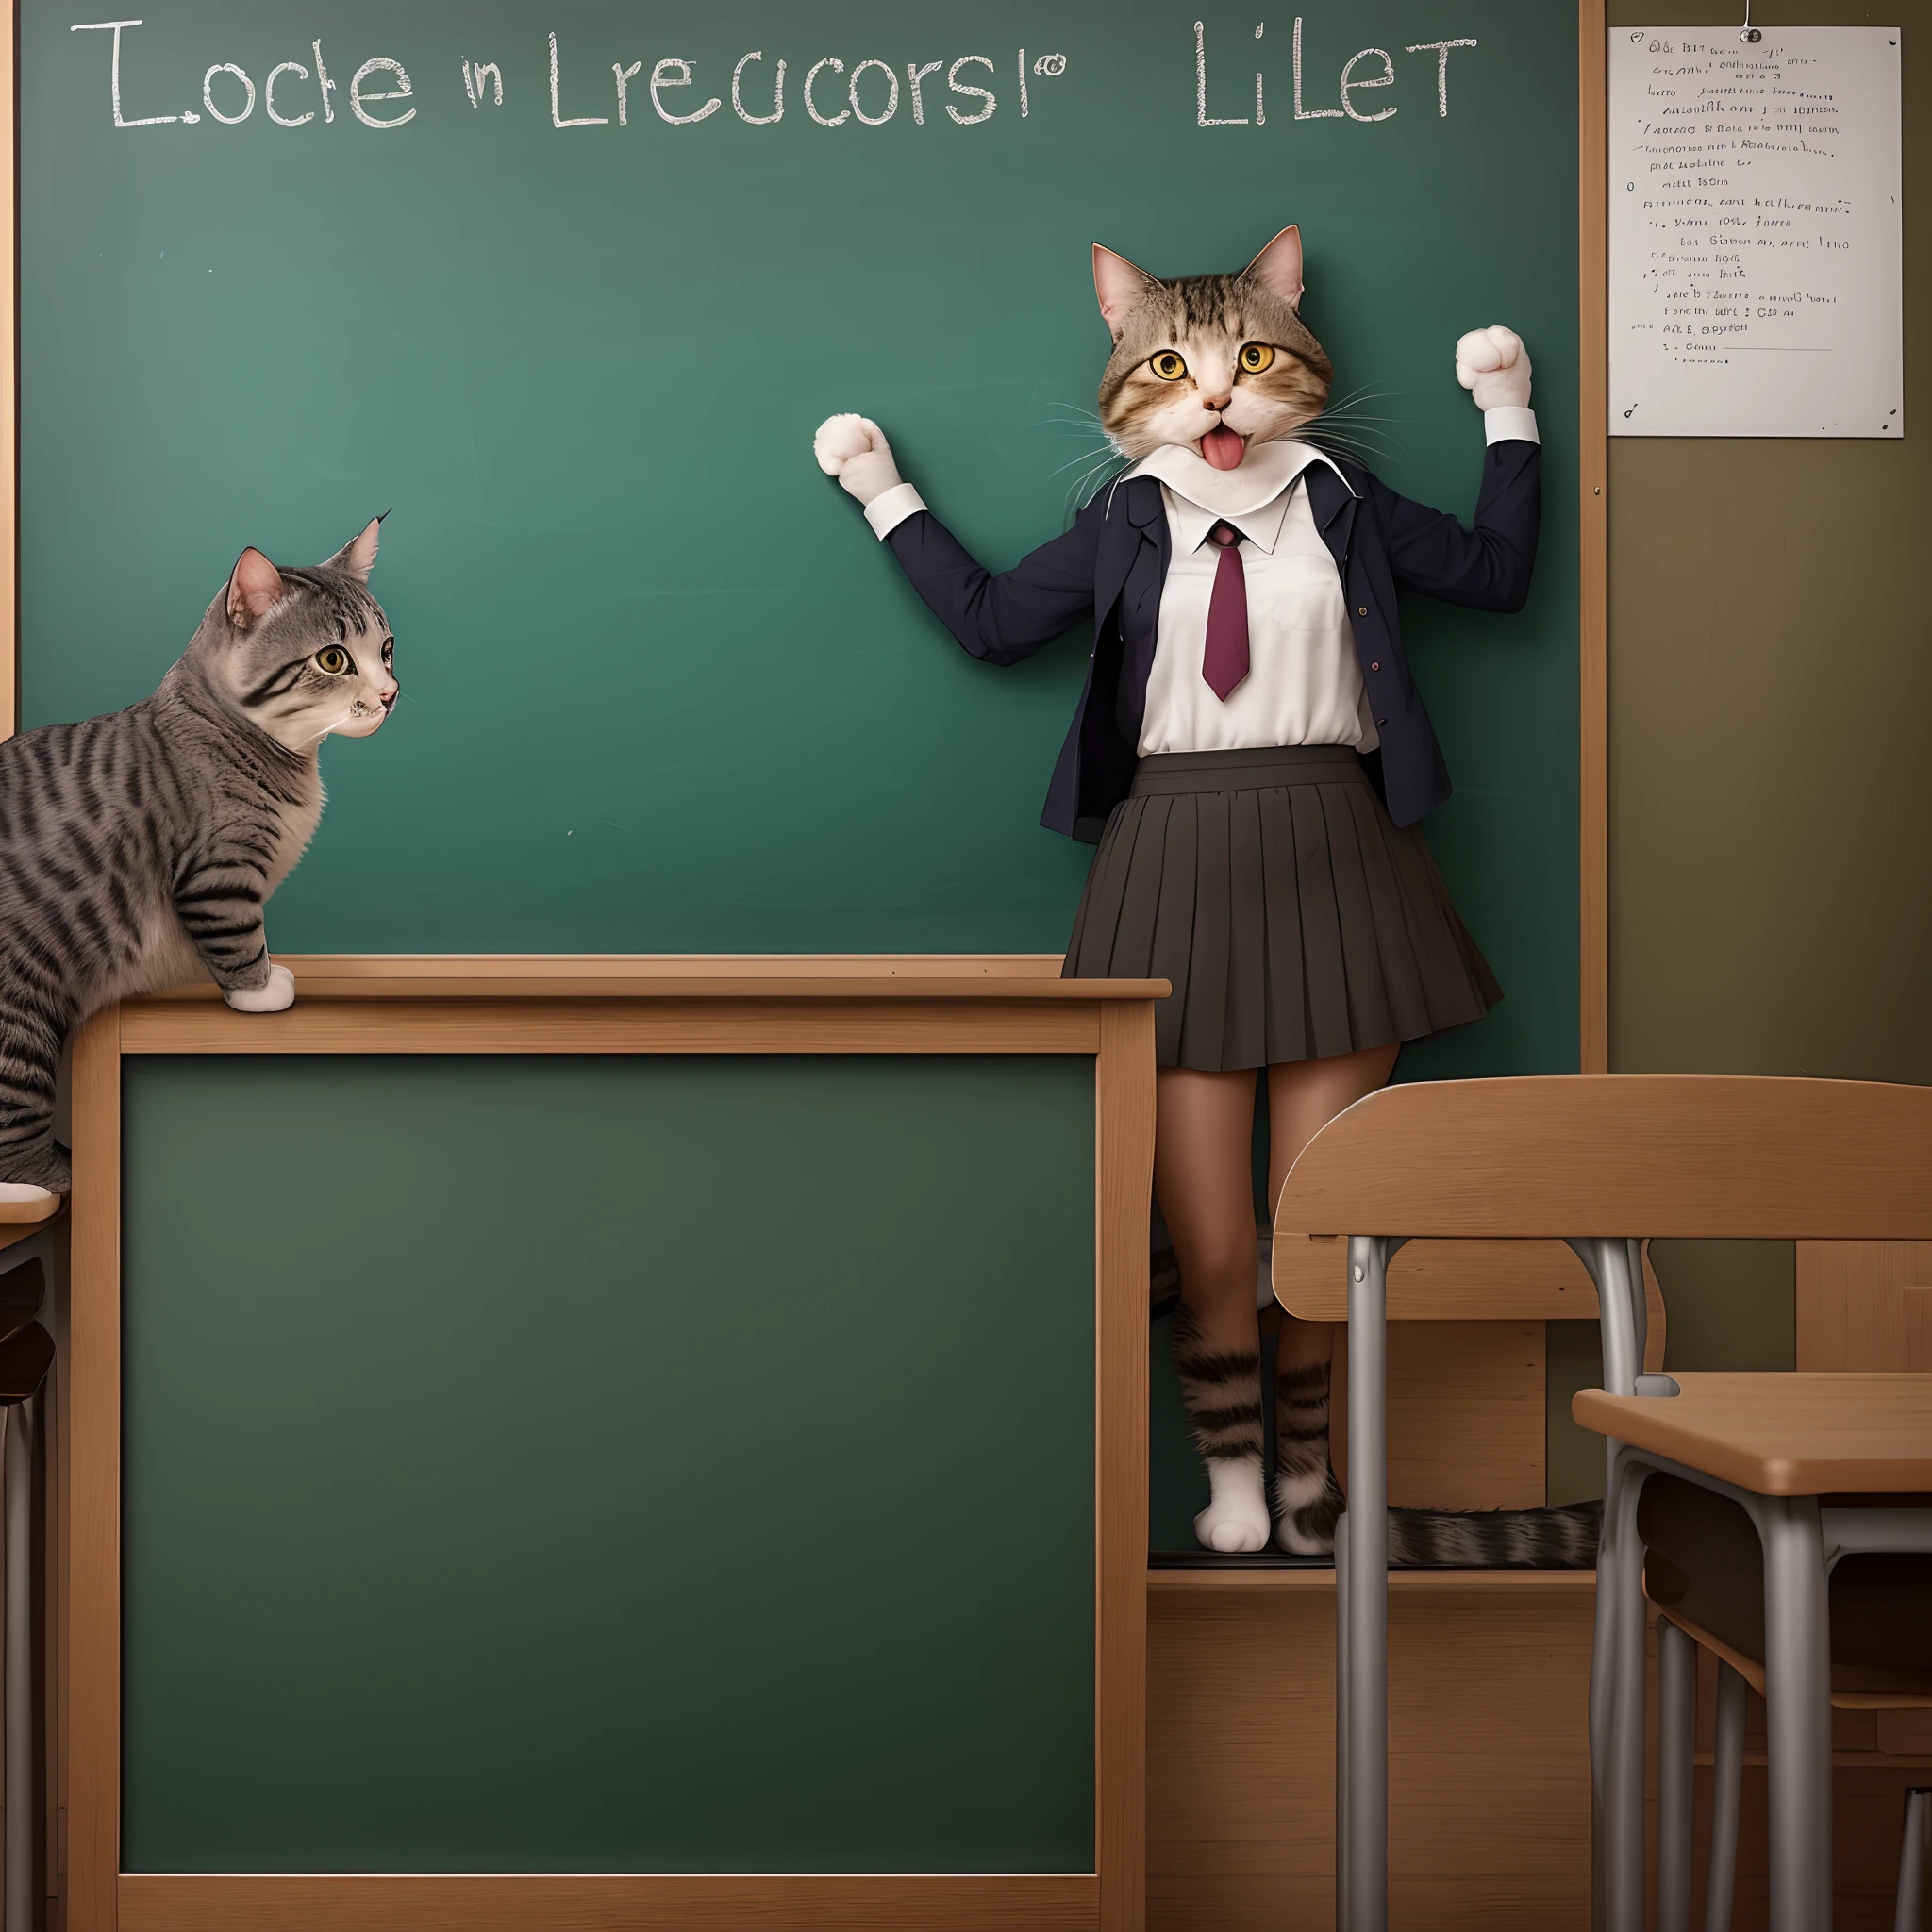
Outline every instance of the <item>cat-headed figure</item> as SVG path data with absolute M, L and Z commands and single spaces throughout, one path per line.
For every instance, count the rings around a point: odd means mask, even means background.
M 56 1076 L 64 1044 L 75 1024 L 114 1000 L 199 977 L 213 978 L 230 1006 L 246 1012 L 279 1012 L 294 1000 L 294 979 L 267 952 L 262 908 L 313 837 L 325 803 L 316 753 L 326 736 L 369 736 L 386 720 L 398 695 L 391 626 L 366 584 L 377 554 L 379 518 L 315 568 L 276 567 L 259 549 L 245 549 L 182 654 L 153 695 L 118 713 L 27 732 L 0 744 L 0 1202 L 42 1203 L 69 1189 L 68 1154 L 53 1138 Z
M 1389 1078 L 1403 1042 L 1479 1020 L 1502 991 L 1451 901 L 1419 822 L 1451 794 L 1450 775 L 1402 645 L 1400 591 L 1495 612 L 1520 610 L 1529 593 L 1539 528 L 1540 455 L 1524 344 L 1502 326 L 1471 330 L 1456 344 L 1455 375 L 1484 414 L 1484 449 L 1474 526 L 1392 491 L 1357 456 L 1364 430 L 1332 396 L 1331 358 L 1305 321 L 1302 237 L 1288 227 L 1240 272 L 1158 279 L 1104 245 L 1092 248 L 1093 289 L 1111 339 L 1093 419 L 1108 448 L 1096 488 L 1067 530 L 997 575 L 979 565 L 904 479 L 879 425 L 857 414 L 829 418 L 813 446 L 926 603 L 969 654 L 992 664 L 1016 663 L 1084 622 L 1093 626 L 1084 691 L 1048 788 L 1042 824 L 1100 841 L 1065 956 L 1068 975 L 1166 979 L 1174 991 L 1156 1008 L 1156 1191 L 1178 1260 L 1181 1298 L 1173 1352 L 1211 1494 L 1194 1523 L 1203 1546 L 1235 1556 L 1274 1541 L 1300 1556 L 1329 1549 L 1342 1496 L 1329 1456 L 1330 1330 L 1290 1320 L 1279 1338 L 1274 1394 L 1276 1483 L 1266 1493 L 1251 1146 L 1257 1073 L 1267 1069 L 1272 1202 L 1297 1153 L 1326 1121 Z M 1398 1560 L 1587 1562 L 1594 1520 L 1557 1510 L 1490 1519 L 1420 1513 L 1397 1521 Z

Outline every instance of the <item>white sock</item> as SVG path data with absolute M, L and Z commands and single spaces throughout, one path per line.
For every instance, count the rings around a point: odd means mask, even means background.
M 1270 1530 L 1270 1516 L 1263 1485 L 1260 1457 L 1245 1457 L 1235 1458 L 1206 1458 L 1211 1490 L 1211 1502 L 1193 1521 L 1197 1539 L 1204 1547 L 1224 1554 L 1250 1553 L 1266 1547 Z

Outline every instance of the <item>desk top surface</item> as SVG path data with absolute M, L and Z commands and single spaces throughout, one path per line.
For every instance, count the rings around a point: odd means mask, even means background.
M 295 975 L 298 999 L 527 999 L 959 1000 L 1048 1002 L 1144 1001 L 1167 995 L 1166 980 L 1062 979 L 1059 955 L 403 955 L 307 956 L 276 956 Z M 220 996 L 211 981 L 180 986 L 152 996 L 158 1003 L 211 1002 Z
M 1624 1397 L 1587 1389 L 1574 1397 L 1573 1413 L 1579 1424 L 1762 1495 L 1809 1495 L 1843 1491 L 1932 1491 L 1932 1374 L 1797 1373 L 1793 1374 L 1682 1374 L 1677 1397 Z

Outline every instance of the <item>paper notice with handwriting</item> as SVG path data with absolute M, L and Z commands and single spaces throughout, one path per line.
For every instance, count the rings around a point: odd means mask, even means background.
M 1765 28 L 1755 44 L 1732 28 L 1612 28 L 1609 42 L 1609 430 L 1616 435 L 1901 438 L 1904 430 L 1901 286 L 1901 29 L 1894 27 Z

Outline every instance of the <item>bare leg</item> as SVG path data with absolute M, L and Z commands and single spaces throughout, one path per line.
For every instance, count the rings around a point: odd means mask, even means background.
M 1158 1074 L 1154 1187 L 1180 1264 L 1183 1304 L 1174 1333 L 1174 1357 L 1196 1441 L 1208 1467 L 1213 1500 L 1196 1518 L 1196 1535 L 1204 1546 L 1228 1554 L 1258 1550 L 1268 1541 L 1270 1518 L 1261 1474 L 1262 1440 L 1256 1283 L 1258 1261 L 1251 1176 L 1254 1072 L 1220 1073 L 1167 1068 Z
M 1336 1324 L 1285 1318 L 1278 1345 L 1276 1377 L 1278 1538 L 1285 1549 L 1314 1555 L 1330 1548 L 1344 1467 L 1345 1394 L 1336 1384 Z M 1385 1085 L 1394 1066 L 1399 1048 L 1393 1044 L 1315 1060 L 1270 1066 L 1269 1091 L 1271 1135 L 1269 1199 L 1275 1202 L 1294 1159 L 1319 1130 L 1355 1101 Z M 1328 1474 L 1332 1455 L 1336 1473 L 1334 1484 Z

